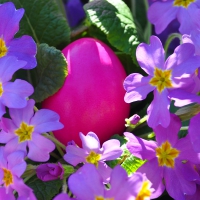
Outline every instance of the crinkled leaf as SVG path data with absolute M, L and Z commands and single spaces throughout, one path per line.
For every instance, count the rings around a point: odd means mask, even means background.
M 125 157 L 124 161 L 121 165 L 126 171 L 128 174 L 129 175 L 133 173 L 141 166 L 145 163 L 145 161 L 138 158 L 134 156 L 126 149 L 124 152 L 124 157 Z
M 35 191 L 34 192 L 34 193 L 37 199 L 40 200 L 52 200 L 54 196 L 58 194 L 59 193 L 63 183 L 62 180 L 59 179 L 51 181 L 44 182 L 41 180 L 40 180 L 35 176 L 29 180 L 26 184 Z
M 20 29 L 18 33 L 17 32 L 16 37 L 20 37 L 23 35 L 28 35 L 32 36 L 37 43 L 46 43 L 51 46 L 54 46 L 61 49 L 65 47 L 70 41 L 70 29 L 66 19 L 55 1 L 56 0 L 0 0 L 0 3 L 9 2 L 11 2 L 10 1 L 14 3 L 17 9 L 21 8 L 25 8 L 25 13 L 20 23 Z
M 140 42 L 139 36 L 138 35 L 138 31 L 131 14 L 130 10 L 126 4 L 121 0 L 96 0 L 91 2 L 90 2 L 84 6 L 84 8 L 86 12 L 89 23 L 94 25 L 98 27 L 99 29 L 105 33 L 110 44 L 119 50 L 123 52 L 131 55 L 135 63 L 137 63 L 136 60 L 135 54 L 136 48 Z
M 50 47 L 46 44 L 41 44 L 38 46 L 37 59 L 37 67 L 34 69 L 36 73 L 37 83 L 34 93 L 31 97 L 32 98 L 37 102 L 40 102 L 57 92 L 61 87 L 62 86 L 67 75 L 67 62 L 64 56 L 61 51 L 53 47 Z
M 120 157 L 115 160 L 109 161 L 106 163 L 112 168 L 113 168 L 117 165 L 121 164 L 121 166 L 125 169 L 128 174 L 129 175 L 135 172 L 140 166 L 144 164 L 145 161 L 142 160 L 138 158 L 133 156 L 129 151 L 126 146 L 127 140 L 123 137 L 118 135 L 114 135 L 113 137 L 112 135 L 112 139 L 118 139 L 120 142 L 121 147 L 123 151 L 123 153 Z

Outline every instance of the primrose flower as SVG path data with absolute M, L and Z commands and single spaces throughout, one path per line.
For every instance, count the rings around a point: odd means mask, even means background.
M 37 177 L 43 181 L 49 181 L 58 179 L 60 176 L 60 179 L 63 179 L 64 171 L 64 170 L 61 164 L 58 161 L 58 164 L 50 163 L 40 164 L 36 169 L 36 171 Z
M 151 23 L 155 25 L 155 30 L 157 34 L 160 34 L 168 25 L 171 21 L 177 18 L 180 24 L 179 31 L 183 34 L 190 34 L 190 31 L 194 29 L 199 29 L 200 27 L 200 21 L 198 20 L 200 16 L 200 0 L 169 0 L 165 1 L 159 1 L 154 3 L 149 7 L 148 14 L 148 18 Z
M 199 66 L 200 62 L 200 56 L 195 56 L 195 49 L 193 44 L 187 43 L 181 45 L 177 47 L 172 55 L 168 57 L 165 63 L 164 58 L 164 50 L 160 41 L 156 36 L 150 36 L 150 44 L 141 43 L 137 48 L 136 55 L 138 62 L 141 68 L 149 75 L 145 77 L 137 73 L 130 74 L 124 81 L 124 87 L 126 91 L 125 98 L 125 102 L 129 103 L 145 99 L 148 93 L 152 91 L 154 92 L 154 97 L 153 101 L 150 105 L 147 110 L 148 119 L 147 120 L 149 126 L 153 128 L 160 124 L 164 127 L 168 127 L 170 120 L 170 114 L 169 110 L 170 104 L 170 100 L 175 100 L 175 105 L 179 107 L 185 105 L 189 104 L 193 102 L 199 102 L 200 98 L 197 95 L 187 92 L 184 88 L 188 83 L 190 79 L 190 75 L 194 73 Z
M 14 73 L 21 68 L 25 66 L 26 62 L 24 61 L 17 60 L 17 58 L 12 56 L 6 56 L 1 58 L 0 59 L 0 117 L 2 117 L 5 112 L 6 112 L 5 107 L 12 108 L 22 108 L 26 106 L 27 102 L 26 98 L 32 94 L 34 90 L 31 84 L 23 80 L 17 79 L 13 82 L 10 82 Z
M 69 163 L 74 166 L 75 166 L 80 163 L 90 163 L 95 165 L 99 172 L 102 176 L 104 181 L 107 182 L 109 179 L 111 171 L 111 168 L 107 166 L 107 164 L 103 161 L 112 160 L 113 160 L 121 156 L 122 152 L 123 152 L 121 148 L 120 147 L 120 143 L 118 140 L 114 139 L 109 140 L 103 143 L 102 148 L 100 148 L 100 143 L 98 138 L 96 134 L 92 132 L 89 132 L 86 136 L 81 133 L 79 134 L 82 142 L 82 147 L 84 148 L 79 148 L 78 146 L 72 145 L 68 145 L 66 148 L 66 153 L 64 156 L 65 161 Z
M 5 196 L 9 198 L 2 198 L 5 199 L 15 199 L 13 193 L 15 189 L 18 193 L 19 198 L 17 199 L 22 199 L 23 196 L 24 198 L 25 199 L 36 200 L 35 196 L 32 191 L 32 189 L 25 185 L 23 181 L 20 177 L 24 172 L 26 169 L 26 163 L 24 160 L 25 155 L 23 151 L 16 151 L 9 154 L 8 155 L 5 151 L 5 147 L 0 146 L 0 194 L 1 198 Z
M 35 57 L 36 53 L 36 44 L 32 38 L 32 37 L 25 35 L 20 38 L 14 38 L 14 35 L 18 32 L 19 28 L 19 23 L 24 13 L 24 9 L 22 8 L 17 10 L 12 2 L 6 2 L 8 3 L 0 4 L 0 17 L 1 21 L 0 26 L 0 58 L 7 56 L 15 56 L 20 60 L 26 61 L 25 66 L 24 64 L 23 69 L 31 69 L 35 67 L 36 67 L 37 62 Z
M 91 164 L 85 164 L 83 167 L 79 168 L 77 172 L 73 174 L 69 177 L 68 184 L 71 192 L 75 195 L 78 200 L 102 200 L 106 199 L 113 200 L 111 199 L 117 200 L 146 199 L 150 199 L 151 193 L 153 190 L 151 187 L 151 183 L 147 180 L 146 180 L 142 174 L 138 173 L 133 174 L 131 177 L 128 177 L 126 171 L 120 166 L 116 166 L 113 170 L 111 174 L 111 178 L 110 183 L 111 189 L 107 190 L 104 185 L 102 178 L 99 174 L 95 166 Z M 57 197 L 53 200 L 64 200 L 61 198 L 57 198 Z
M 11 119 L 6 118 L 2 118 L 1 125 L 2 129 L 0 133 L 0 143 L 6 143 L 5 148 L 7 152 L 12 152 L 17 150 L 21 150 L 27 153 L 27 146 L 28 148 L 28 152 L 27 157 L 34 161 L 47 161 L 49 158 L 49 152 L 53 152 L 55 145 L 53 142 L 41 135 L 43 133 L 60 129 L 64 126 L 59 122 L 59 115 L 51 110 L 44 109 L 38 110 L 35 114 L 33 109 L 35 104 L 34 100 L 29 100 L 26 107 L 21 109 L 10 109 L 9 111 Z
M 147 141 L 135 136 L 131 133 L 127 132 L 123 134 L 128 138 L 127 149 L 135 156 L 148 161 L 140 167 L 137 171 L 146 174 L 147 179 L 149 179 L 152 184 L 152 186 L 155 190 L 153 194 L 152 193 L 152 198 L 155 198 L 161 195 L 165 188 L 171 197 L 176 200 L 180 200 L 185 199 L 185 195 L 193 195 L 196 191 L 196 185 L 195 181 L 200 180 L 199 175 L 193 166 L 200 163 L 200 154 L 194 152 L 193 148 L 188 135 L 184 138 L 178 139 L 178 133 L 180 129 L 181 125 L 180 119 L 176 116 L 172 114 L 170 124 L 167 128 L 164 128 L 160 125 L 155 128 L 154 131 L 156 135 L 156 141 Z

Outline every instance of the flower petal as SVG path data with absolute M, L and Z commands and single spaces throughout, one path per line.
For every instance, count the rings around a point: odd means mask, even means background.
M 150 80 L 153 77 L 147 76 L 149 77 L 144 77 L 141 75 L 136 73 L 132 73 L 134 74 L 131 74 L 127 77 L 126 78 L 124 82 L 124 87 L 126 91 L 126 93 L 124 99 L 126 103 L 130 103 L 136 101 L 142 100 L 146 98 L 147 94 L 154 90 L 155 88 L 156 87 L 152 86 L 149 84 Z
M 164 142 L 168 140 L 173 147 L 177 142 L 178 140 L 178 133 L 181 127 L 181 122 L 179 118 L 176 115 L 172 114 L 171 113 L 170 122 L 169 126 L 165 128 L 160 125 L 158 125 L 155 129 L 154 127 L 154 131 L 156 135 L 156 140 L 158 144 L 158 146 Z
M 142 69 L 148 74 L 152 76 L 154 75 L 154 71 L 155 67 L 162 69 L 164 66 L 164 62 L 165 60 L 164 55 L 165 55 L 163 47 L 161 42 L 159 38 L 155 36 L 151 36 L 150 39 L 150 44 L 141 43 L 137 48 L 136 50 L 136 54 L 137 60 Z
M 169 109 L 170 105 L 170 101 L 168 97 L 168 92 L 165 88 L 160 94 L 156 89 L 154 92 L 154 98 L 152 102 L 148 108 L 147 110 L 148 116 L 147 122 L 150 127 L 154 128 L 160 124 L 161 125 L 166 128 L 169 125 L 170 121 L 170 114 Z
M 121 149 L 119 140 L 113 139 L 111 139 L 103 143 L 102 148 L 102 155 L 100 160 L 113 160 L 119 157 L 120 157 L 123 152 L 123 150 Z
M 40 109 L 42 110 L 38 110 L 32 118 L 30 122 L 30 124 L 35 126 L 34 128 L 34 132 L 41 133 L 57 130 L 63 128 L 63 124 L 60 122 L 59 121 L 60 118 L 58 114 L 55 112 L 51 110 L 45 109 Z
M 85 157 L 89 154 L 86 152 L 87 151 L 74 145 L 68 145 L 66 148 L 66 154 L 64 156 L 64 160 L 70 164 L 74 166 L 75 166 L 80 163 L 85 162 Z
M 152 193 L 151 198 L 154 198 L 152 199 L 159 197 L 163 192 L 165 188 L 162 179 L 163 181 L 163 168 L 158 166 L 158 162 L 157 158 L 155 158 L 153 159 L 148 161 L 137 170 L 137 172 L 139 172 L 145 174 L 147 178 L 152 184 L 152 188 L 156 190 Z
M 169 91 L 169 95 L 170 99 L 175 101 L 174 104 L 175 106 L 179 107 L 187 105 L 193 103 L 200 103 L 200 97 L 195 94 L 190 93 L 182 89 L 174 89 Z
M 17 31 L 19 30 L 19 22 L 21 19 L 24 13 L 24 9 L 21 8 L 21 9 L 16 10 L 16 9 L 13 3 L 9 2 L 0 5 L 0 17 L 1 21 L 0 32 L 0 36 L 4 36 L 2 37 L 6 40 L 4 41 L 8 41 L 12 39 Z
M 178 8 L 172 6 L 173 2 L 171 1 L 169 2 L 156 2 L 151 5 L 148 10 L 148 18 L 151 23 L 155 25 L 155 30 L 157 34 L 160 34 L 168 25 L 172 20 L 176 18 L 176 15 L 178 11 Z
M 23 80 L 16 79 L 14 82 L 9 82 L 4 85 L 3 84 L 4 91 L 2 95 L 1 100 L 3 104 L 10 108 L 22 108 L 26 106 L 27 105 L 27 101 L 26 98 L 30 96 L 33 92 L 34 90 L 32 86 L 32 85 L 27 82 Z
M 20 38 L 14 39 L 10 42 L 8 43 L 9 49 L 7 56 L 15 56 L 20 60 L 26 61 L 28 63 L 22 68 L 25 69 L 30 69 L 35 68 L 37 64 L 35 56 L 37 51 L 36 44 L 33 39 L 33 38 L 27 35 L 25 35 Z
M 86 136 L 82 133 L 80 131 L 79 135 L 82 142 L 82 145 L 83 149 L 87 150 L 89 153 L 92 149 L 93 150 L 98 152 L 100 148 L 100 142 L 96 134 L 92 132 L 89 132 Z
M 96 168 L 93 164 L 85 164 L 83 167 L 79 168 L 79 170 L 70 176 L 68 182 L 69 187 L 72 192 L 78 199 L 85 200 L 94 200 L 96 196 L 103 196 L 104 198 L 104 187 L 103 182 Z
M 48 160 L 49 160 L 50 155 L 48 154 L 51 152 L 55 149 L 55 144 L 50 140 L 36 133 L 32 135 L 32 140 L 28 141 L 29 152 L 28 153 L 27 157 L 34 161 L 44 162 Z
M 152 141 L 148 141 L 135 136 L 131 133 L 125 132 L 124 134 L 128 139 L 127 145 L 127 149 L 135 156 L 141 159 L 146 160 L 144 159 L 148 160 L 153 159 L 155 156 L 155 150 L 157 146 L 156 142 Z
M 98 166 L 97 170 L 99 174 L 100 174 L 104 183 L 109 183 L 110 177 L 112 170 L 106 163 L 102 162 L 98 162 Z

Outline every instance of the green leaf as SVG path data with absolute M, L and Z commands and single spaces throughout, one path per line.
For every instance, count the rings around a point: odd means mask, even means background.
M 145 161 L 140 159 L 134 156 L 126 149 L 124 152 L 124 156 L 126 156 L 126 158 L 122 164 L 121 165 L 126 171 L 128 174 L 129 175 L 133 173 L 147 161 Z
M 133 173 L 141 166 L 146 162 L 138 158 L 133 156 L 129 151 L 126 146 L 127 141 L 126 138 L 123 137 L 118 135 L 114 135 L 113 137 L 112 135 L 112 139 L 118 139 L 120 141 L 120 145 L 123 151 L 123 153 L 120 157 L 115 160 L 105 162 L 112 168 L 113 168 L 117 165 L 121 164 L 121 166 L 125 169 L 128 174 L 129 175 Z
M 54 46 L 61 49 L 65 47 L 70 41 L 70 29 L 68 25 L 67 21 L 62 12 L 55 1 L 56 0 L 0 0 L 0 3 L 9 2 L 11 2 L 10 1 L 14 3 L 17 9 L 21 8 L 25 8 L 25 13 L 20 23 L 20 29 L 18 33 L 17 32 L 16 37 L 19 37 L 23 35 L 29 35 L 33 37 L 35 41 L 39 44 L 42 43 L 46 43 L 51 46 Z
M 40 44 L 38 47 L 38 51 L 36 56 L 37 58 L 38 66 L 34 69 L 36 73 L 35 79 L 36 77 L 38 81 L 34 92 L 34 94 L 30 97 L 33 98 L 36 102 L 40 102 L 57 92 L 62 86 L 67 75 L 67 62 L 64 56 L 60 50 L 58 50 L 54 47 L 50 47 L 46 44 Z
M 142 32 L 140 33 L 144 35 L 145 42 L 149 42 L 149 38 L 151 35 L 151 30 L 152 28 L 150 23 L 147 18 L 147 14 L 148 8 L 149 3 L 148 0 L 139 0 L 141 1 L 135 0 L 130 1 L 132 2 L 131 11 L 132 9 L 133 16 L 136 21 L 136 24 L 140 27 L 141 27 Z
M 40 180 L 35 176 L 29 180 L 26 184 L 35 191 L 34 192 L 34 193 L 37 199 L 38 200 L 52 200 L 54 196 L 58 194 L 59 193 L 62 186 L 62 180 L 59 179 L 51 181 L 45 182 L 44 182 L 41 180 Z
M 133 60 L 137 64 L 135 53 L 137 47 L 141 40 L 138 35 L 138 31 L 131 14 L 130 10 L 126 4 L 121 0 L 96 0 L 91 2 L 90 2 L 84 6 L 87 16 L 88 19 L 90 24 L 93 25 L 97 26 L 100 30 L 106 34 L 108 40 L 112 46 L 125 53 L 131 55 Z

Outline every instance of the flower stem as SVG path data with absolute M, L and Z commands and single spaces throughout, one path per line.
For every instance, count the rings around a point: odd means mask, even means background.
M 180 44 L 182 40 L 182 35 L 178 33 L 173 33 L 169 35 L 166 41 L 164 46 L 165 54 L 166 56 L 167 54 L 167 53 L 169 46 L 173 39 L 174 40 L 176 38 L 178 38 L 180 40 Z

